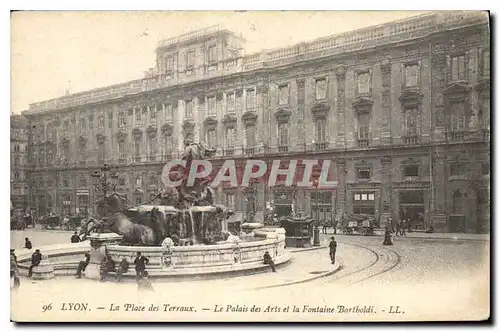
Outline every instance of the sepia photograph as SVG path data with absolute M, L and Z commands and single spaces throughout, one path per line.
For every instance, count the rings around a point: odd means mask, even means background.
M 490 101 L 490 13 L 486 11 L 12 11 L 10 18 L 11 37 L 10 182 L 10 320 L 16 322 L 475 322 L 490 320 L 491 284 Z

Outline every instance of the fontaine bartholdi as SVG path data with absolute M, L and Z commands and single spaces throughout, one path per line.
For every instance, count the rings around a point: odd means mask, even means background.
M 158 205 L 143 204 L 128 208 L 124 199 L 116 192 L 105 193 L 103 197 L 94 202 L 106 214 L 98 218 L 91 218 L 81 225 L 80 235 L 85 239 L 89 239 L 91 248 L 90 263 L 85 272 L 85 278 L 99 279 L 99 264 L 104 256 L 110 256 L 116 262 L 126 259 L 132 262 L 137 252 L 141 252 L 149 258 L 148 270 L 150 275 L 154 277 L 178 276 L 183 277 L 195 277 L 200 274 L 215 273 L 236 273 L 266 268 L 261 259 L 265 253 L 271 255 L 276 264 L 287 263 L 291 257 L 285 250 L 285 230 L 281 228 L 266 229 L 261 223 L 258 232 L 232 234 L 228 231 L 227 220 L 234 212 L 222 205 L 214 204 L 214 194 L 210 177 L 199 177 L 194 181 L 189 181 L 189 174 L 194 162 L 202 160 L 213 155 L 215 151 L 204 147 L 202 143 L 196 143 L 186 138 L 184 152 L 182 158 L 183 165 L 170 170 L 167 175 L 177 186 L 167 186 L 158 192 L 156 196 L 162 203 Z
M 98 220 L 91 217 L 81 228 L 80 235 L 86 238 L 94 231 L 102 233 L 106 231 L 115 233 L 123 237 L 122 243 L 129 245 L 139 245 L 150 246 L 159 245 L 167 238 L 171 238 L 173 243 L 177 245 L 183 240 L 191 244 L 213 244 L 224 236 L 221 232 L 225 231 L 224 222 L 233 212 L 223 206 L 214 204 L 213 195 L 213 190 L 209 185 L 209 179 L 197 179 L 191 187 L 187 185 L 187 177 L 193 160 L 202 160 L 215 154 L 215 150 L 207 149 L 200 143 L 194 143 L 189 138 L 185 140 L 185 149 L 182 159 L 186 162 L 186 166 L 171 172 L 170 176 L 172 180 L 180 180 L 180 185 L 176 187 L 167 187 L 161 190 L 155 198 L 159 198 L 161 202 L 159 206 L 142 205 L 127 209 L 124 199 L 115 192 L 108 194 L 94 202 L 109 214 Z

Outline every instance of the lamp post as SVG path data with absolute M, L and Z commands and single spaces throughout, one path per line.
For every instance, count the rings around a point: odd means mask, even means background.
M 320 246 L 319 231 L 318 222 L 319 224 L 319 199 L 318 192 L 319 180 L 317 179 L 313 181 L 313 186 L 315 187 L 315 191 L 316 215 L 316 219 L 314 229 L 313 246 Z
M 116 167 L 110 165 L 104 164 L 104 166 L 98 171 L 93 172 L 91 175 L 94 181 L 94 187 L 96 192 L 102 192 L 104 197 L 109 193 L 115 191 L 116 185 L 116 181 L 118 178 L 116 171 Z M 107 215 L 106 206 L 104 206 L 103 217 L 104 219 Z

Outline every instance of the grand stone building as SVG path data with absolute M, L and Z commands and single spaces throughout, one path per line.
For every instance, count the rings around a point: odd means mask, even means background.
M 18 217 L 25 213 L 28 206 L 28 187 L 27 183 L 28 165 L 28 121 L 24 116 L 18 115 L 12 115 L 10 118 L 10 133 L 11 179 L 10 183 L 11 201 L 11 209 Z
M 24 114 L 30 121 L 29 151 L 30 163 L 29 181 L 31 207 L 39 214 L 51 209 L 59 213 L 95 213 L 90 203 L 100 194 L 94 191 L 90 174 L 107 162 L 118 166 L 118 189 L 132 204 L 147 201 L 161 186 L 161 170 L 166 161 L 179 155 L 187 136 L 218 149 L 213 163 L 220 166 L 228 157 L 243 162 L 246 158 L 331 160 L 338 185 L 337 190 L 317 191 L 308 188 L 284 187 L 268 188 L 261 182 L 246 188 L 217 188 L 217 199 L 245 215 L 256 212 L 255 218 L 260 219 L 264 210 L 270 206 L 280 215 L 294 211 L 319 214 L 320 219 L 338 219 L 345 213 L 371 213 L 384 225 L 388 217 L 410 219 L 414 228 L 424 228 L 432 223 L 435 229 L 452 232 L 475 232 L 489 229 L 490 32 L 487 13 L 449 12 L 431 14 L 348 32 L 265 52 L 243 55 L 244 39 L 227 30 L 213 27 L 159 42 L 156 65 L 141 79 L 32 104 Z

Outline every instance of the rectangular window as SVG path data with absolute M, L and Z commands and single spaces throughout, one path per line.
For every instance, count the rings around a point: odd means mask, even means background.
M 120 177 L 118 181 L 119 186 L 125 186 L 125 179 L 124 177 Z
M 134 143 L 134 147 L 135 157 L 136 161 L 140 161 L 140 146 L 141 142 L 140 140 L 136 140 Z
M 404 123 L 407 137 L 408 136 L 414 136 L 418 135 L 418 109 L 416 108 L 407 108 L 406 110 L 405 108 L 404 119 L 405 123 Z
M 278 124 L 278 145 L 281 146 L 287 146 L 288 144 L 288 125 L 285 123 L 282 123 Z
M 405 87 L 408 88 L 416 87 L 418 86 L 419 68 L 418 64 L 408 64 L 410 65 L 405 65 L 404 69 L 405 81 Z
M 118 126 L 121 128 L 125 127 L 125 116 L 124 112 L 120 112 L 118 116 L 119 121 Z
M 119 149 L 119 157 L 122 159 L 126 158 L 125 157 L 125 153 L 126 149 L 125 148 L 125 143 L 124 141 L 120 141 L 118 145 Z
M 135 108 L 136 121 L 139 122 L 141 121 L 142 111 L 143 110 L 139 107 L 137 108 Z
M 327 98 L 327 82 L 326 78 L 319 78 L 321 79 L 316 79 L 315 84 L 315 92 L 316 100 L 323 100 Z
M 404 176 L 407 177 L 418 177 L 419 175 L 419 166 L 417 165 L 409 165 L 404 167 Z
M 233 92 L 231 92 L 226 94 L 226 108 L 228 113 L 230 113 L 234 112 L 236 108 L 235 101 L 235 93 Z
M 213 45 L 208 47 L 208 63 L 212 63 L 217 62 L 217 52 L 216 45 Z
M 466 129 L 467 127 L 465 110 L 465 106 L 463 102 L 455 102 L 451 104 L 451 131 L 462 131 Z
M 357 77 L 357 81 L 358 93 L 361 94 L 367 94 L 371 92 L 371 77 L 370 72 L 361 72 L 363 73 L 358 73 Z
M 210 148 L 212 148 L 216 146 L 216 130 L 214 129 L 212 129 L 207 131 L 207 146 Z
M 226 193 L 226 206 L 230 209 L 234 210 L 235 208 L 235 194 L 233 193 Z
M 164 151 L 165 155 L 171 155 L 173 151 L 173 137 L 171 136 L 165 136 L 165 146 Z
M 186 67 L 189 68 L 193 68 L 195 64 L 195 51 L 193 50 L 191 50 L 187 52 L 186 57 Z
M 280 85 L 278 88 L 278 91 L 279 105 L 288 105 L 289 103 L 289 88 L 288 84 L 284 85 Z
M 246 109 L 254 109 L 256 105 L 255 104 L 256 94 L 255 89 L 248 89 L 246 92 Z
M 104 116 L 99 116 L 98 121 L 98 129 L 101 131 L 105 130 L 104 129 Z M 66 125 L 65 128 L 67 128 Z
M 450 165 L 450 175 L 453 176 L 461 176 L 465 174 L 465 165 L 463 164 L 457 163 Z
M 167 74 L 172 72 L 174 67 L 173 60 L 173 55 L 170 55 L 166 57 L 165 66 L 166 72 Z
M 188 119 L 192 119 L 193 115 L 193 105 L 192 100 L 189 100 L 185 101 L 185 118 Z
M 235 140 L 235 129 L 233 128 L 228 128 L 226 132 L 226 147 L 229 148 L 234 148 Z
M 207 98 L 207 111 L 209 115 L 215 115 L 216 113 L 216 98 L 215 96 L 211 96 Z
M 370 168 L 358 168 L 357 171 L 357 178 L 360 179 L 370 179 L 371 177 L 371 172 Z
M 171 121 L 173 120 L 173 111 L 172 104 L 168 103 L 169 104 L 163 104 L 163 106 L 165 117 L 166 120 Z
M 98 161 L 99 163 L 103 163 L 105 159 L 105 145 L 103 144 L 99 144 L 98 151 Z
M 237 111 L 240 110 L 242 110 L 243 104 L 242 106 L 243 100 L 243 95 L 242 91 L 238 91 L 236 94 L 236 96 L 235 107 Z
M 149 149 L 148 149 L 150 160 L 152 160 L 151 157 L 155 157 L 156 153 L 157 141 L 156 136 L 155 138 L 154 136 L 149 138 Z
M 490 52 L 489 50 L 483 52 L 483 76 L 485 77 L 489 77 L 490 75 Z
M 365 140 L 370 138 L 370 121 L 371 117 L 369 113 L 363 113 L 357 115 L 358 135 L 358 139 L 360 139 Z
M 157 108 L 156 104 L 152 106 L 148 106 L 149 108 L 150 118 L 153 123 L 156 120 L 156 116 Z
M 255 126 L 251 125 L 246 127 L 246 146 L 251 148 L 255 146 Z
M 485 175 L 489 175 L 490 173 L 490 163 L 488 162 L 483 162 L 482 165 L 482 174 Z
M 318 143 L 326 142 L 326 121 L 323 119 L 320 119 L 316 120 L 316 137 L 317 143 Z
M 466 66 L 465 55 L 462 55 L 458 56 L 452 57 L 451 64 L 451 78 L 453 82 L 466 80 Z
M 85 118 L 83 118 L 80 120 L 81 128 L 81 132 L 85 132 L 86 130 L 86 122 Z M 48 137 L 50 137 L 50 131 L 48 131 L 47 134 Z

